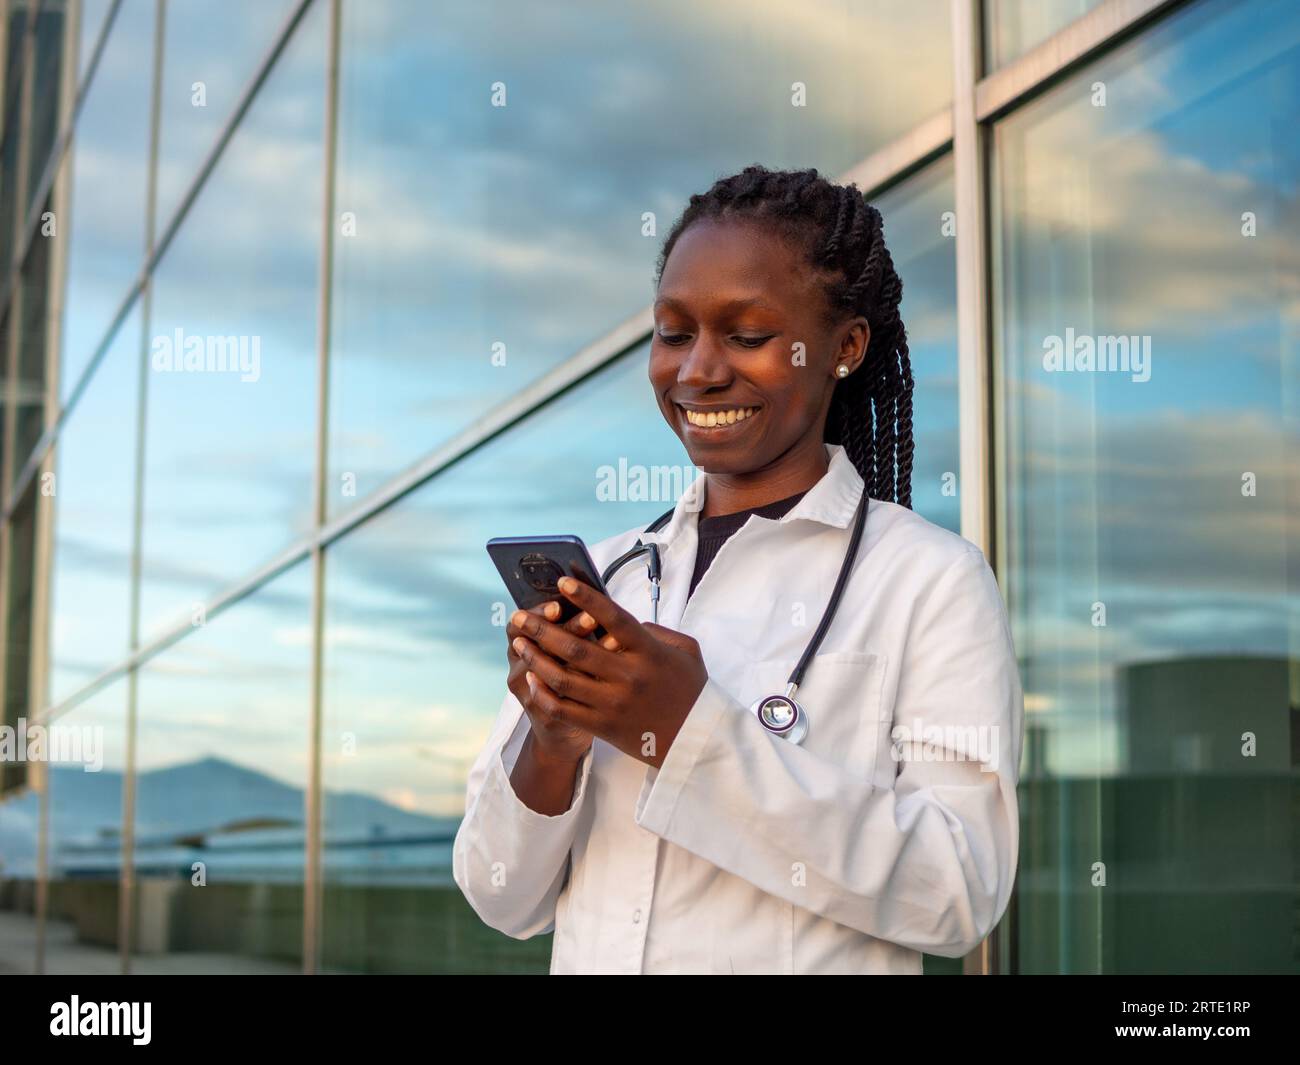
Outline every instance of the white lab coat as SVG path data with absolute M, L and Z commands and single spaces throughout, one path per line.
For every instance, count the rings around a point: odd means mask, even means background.
M 508 780 L 530 722 L 509 693 L 486 745 L 469 773 L 465 816 L 454 843 L 453 876 L 486 924 L 519 939 L 554 929 L 551 973 L 920 973 L 922 952 L 958 957 L 976 947 L 1003 914 L 1012 888 L 1018 849 L 1017 776 L 1024 706 L 1013 645 L 997 583 L 982 553 L 973 544 L 895 504 L 871 499 L 865 534 L 838 612 L 797 694 L 812 726 L 803 747 L 770 735 L 748 709 L 757 696 L 781 692 L 823 612 L 843 558 L 864 483 L 841 446 L 828 445 L 829 472 L 777 521 L 754 516 L 725 542 L 687 603 L 706 482 L 703 475 L 685 491 L 665 529 L 643 537 L 661 544 L 663 575 L 660 623 L 696 638 L 710 676 L 658 771 L 597 740 L 582 762 L 571 808 L 559 816 L 543 816 L 520 803 Z M 611 580 L 611 596 L 643 622 L 651 618 L 645 566 L 635 561 Z M 594 545 L 592 558 L 602 569 L 643 534 L 641 526 Z

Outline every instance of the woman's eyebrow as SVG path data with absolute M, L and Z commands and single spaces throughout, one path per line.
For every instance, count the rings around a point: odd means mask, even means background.
M 729 301 L 719 306 L 718 310 L 725 312 L 750 308 L 756 308 L 779 313 L 779 308 L 775 307 L 760 297 L 737 298 Z M 686 305 L 681 301 L 673 297 L 665 296 L 657 299 L 654 304 L 655 308 L 662 307 L 682 311 L 686 311 Z

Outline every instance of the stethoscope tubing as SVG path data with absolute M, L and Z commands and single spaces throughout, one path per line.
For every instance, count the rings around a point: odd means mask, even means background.
M 836 579 L 832 592 L 816 630 L 787 681 L 786 691 L 781 695 L 766 696 L 756 701 L 751 708 L 767 731 L 798 744 L 806 737 L 808 730 L 808 714 L 793 697 L 833 621 L 849 579 L 864 532 L 869 504 L 869 495 L 864 484 L 861 498 L 857 506 L 849 544 Z M 646 544 L 639 538 L 634 546 L 611 563 L 602 574 L 602 581 L 607 587 L 613 576 L 626 564 L 645 555 L 651 588 L 653 620 L 657 623 L 662 571 L 659 547 L 656 543 Z M 794 717 L 783 719 L 778 726 L 770 714 L 763 712 L 763 708 L 771 703 L 789 707 Z M 670 520 L 674 512 L 670 510 L 646 528 L 645 533 L 656 532 Z

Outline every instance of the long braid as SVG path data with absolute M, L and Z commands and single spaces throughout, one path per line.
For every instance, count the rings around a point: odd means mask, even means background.
M 707 193 L 691 196 L 688 207 L 667 236 L 656 268 L 656 284 L 678 239 L 691 224 L 702 219 L 741 219 L 759 221 L 805 250 L 811 268 L 824 272 L 828 325 L 859 314 L 869 322 L 870 337 L 864 361 L 855 372 L 836 382 L 823 439 L 843 446 L 873 498 L 889 500 L 910 508 L 914 449 L 913 430 L 913 381 L 905 327 L 899 312 L 903 289 L 884 239 L 882 215 L 853 184 L 838 186 L 821 177 L 816 169 L 777 172 L 755 164 L 734 175 L 718 180 Z

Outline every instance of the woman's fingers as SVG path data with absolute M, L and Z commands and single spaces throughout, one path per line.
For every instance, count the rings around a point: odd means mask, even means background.
M 563 626 L 565 630 L 579 637 L 591 637 L 598 626 L 596 621 L 587 611 L 581 611 L 565 622 Z M 538 614 L 552 622 L 556 622 L 561 612 L 561 602 L 554 600 L 528 609 L 528 613 Z M 518 629 L 511 620 L 507 624 L 508 643 L 512 642 L 514 638 L 522 634 L 522 630 Z
M 549 655 L 526 637 L 520 636 L 511 641 L 514 651 L 523 661 L 528 670 L 535 674 L 558 697 L 591 706 L 598 703 L 600 686 L 598 682 L 582 673 L 569 668 Z
M 564 627 L 566 631 L 583 638 L 590 637 L 597 626 L 596 620 L 584 611 L 577 614 L 565 623 Z
M 538 615 L 552 621 L 558 618 L 561 612 L 561 605 L 557 599 L 529 608 L 525 613 Z M 507 651 L 509 659 L 514 660 L 517 656 L 513 649 L 513 642 L 515 638 L 523 634 L 523 630 L 514 624 L 514 618 L 522 612 L 517 609 L 507 621 Z
M 563 577 L 557 583 L 557 587 L 566 598 L 595 619 L 614 640 L 617 646 L 608 650 L 625 648 L 634 649 L 642 646 L 645 636 L 640 623 L 634 616 L 606 595 L 584 583 L 569 577 Z
M 585 636 L 592 636 L 599 623 L 587 611 L 581 611 L 565 625 L 566 629 L 578 635 Z M 621 647 L 616 638 L 611 635 L 607 634 L 598 641 L 606 650 L 618 651 Z
M 539 674 L 532 674 L 533 680 L 528 685 L 528 698 L 522 701 L 531 721 L 536 713 L 542 714 L 542 727 L 549 729 L 565 726 L 593 734 L 592 728 L 601 725 L 600 715 L 588 706 L 556 694 L 545 682 Z
M 573 634 L 567 627 L 554 624 L 536 615 L 518 610 L 511 619 L 513 625 L 521 634 L 569 668 L 601 679 L 607 679 L 617 674 L 620 664 L 613 653 L 593 640 Z

